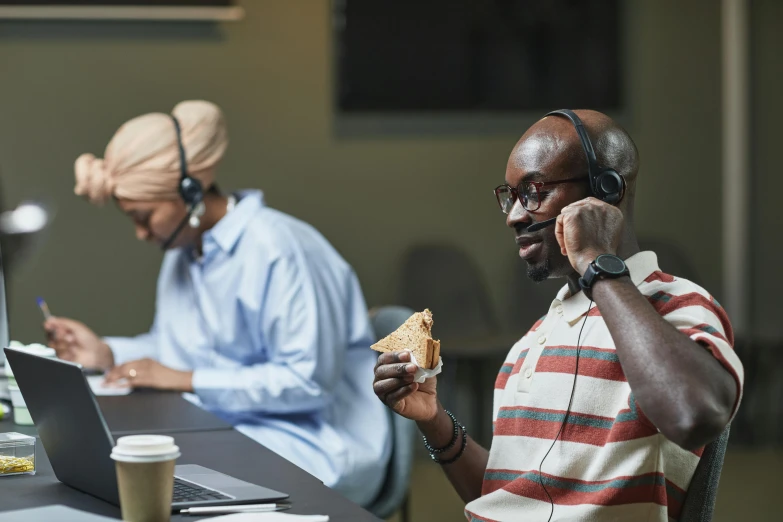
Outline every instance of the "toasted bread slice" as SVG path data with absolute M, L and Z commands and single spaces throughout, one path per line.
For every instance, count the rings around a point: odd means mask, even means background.
M 394 332 L 372 345 L 371 349 L 382 352 L 410 350 L 422 368 L 432 369 L 436 367 L 439 361 L 440 341 L 432 339 L 431 331 L 433 323 L 432 313 L 426 308 L 423 312 L 418 312 L 414 314 Z

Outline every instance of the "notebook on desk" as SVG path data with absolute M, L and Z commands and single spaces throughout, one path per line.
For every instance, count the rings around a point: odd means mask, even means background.
M 13 367 L 15 376 L 56 476 L 62 483 L 116 505 L 120 505 L 114 462 L 110 457 L 114 441 L 80 365 L 55 359 L 45 358 L 7 348 L 4 353 Z M 288 498 L 287 494 L 262 487 L 198 465 L 178 465 L 175 469 L 174 497 L 172 506 L 174 510 L 191 507 L 271 502 Z

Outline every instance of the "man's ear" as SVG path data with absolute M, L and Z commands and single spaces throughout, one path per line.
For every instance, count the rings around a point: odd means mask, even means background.
M 618 207 L 623 200 L 626 193 L 627 188 L 627 184 L 626 180 L 624 176 L 620 175 L 620 176 L 622 183 L 622 191 L 621 189 L 619 200 L 614 204 Z

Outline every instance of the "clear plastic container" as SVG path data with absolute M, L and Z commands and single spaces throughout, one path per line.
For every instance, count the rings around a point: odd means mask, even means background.
M 35 474 L 35 455 L 36 441 L 35 437 L 29 436 L 14 432 L 0 433 L 0 477 L 23 474 Z

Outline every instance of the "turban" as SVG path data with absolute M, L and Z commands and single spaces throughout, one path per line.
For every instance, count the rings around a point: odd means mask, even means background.
M 91 154 L 83 154 L 75 161 L 76 194 L 87 197 L 92 203 L 100 205 L 112 196 L 139 201 L 147 201 L 178 198 L 181 173 L 180 158 L 174 123 L 169 115 L 158 113 L 150 113 L 135 118 L 122 125 L 113 136 L 105 151 L 103 160 Z M 199 180 L 205 189 L 214 183 L 216 166 L 223 156 L 228 142 L 226 124 L 221 110 L 214 104 L 204 101 L 185 101 L 178 104 L 171 113 L 180 123 L 189 176 Z

